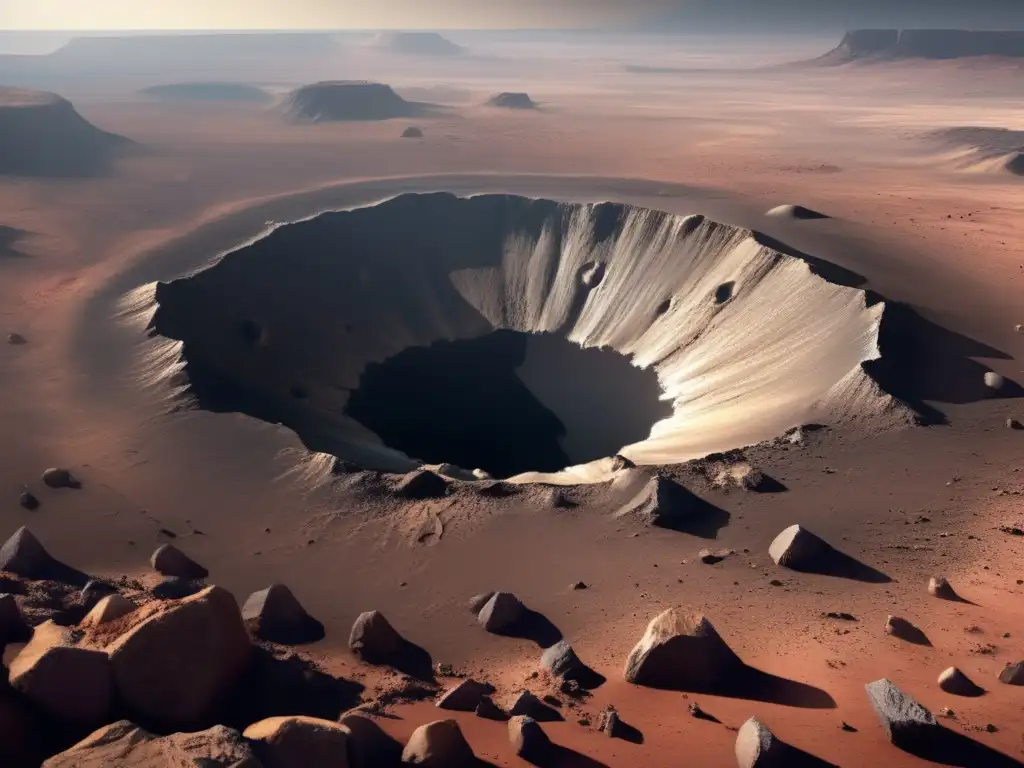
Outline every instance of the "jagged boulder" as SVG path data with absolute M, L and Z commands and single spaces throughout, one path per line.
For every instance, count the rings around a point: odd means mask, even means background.
M 824 540 L 799 525 L 793 525 L 781 532 L 773 541 L 769 547 L 769 554 L 774 562 L 780 566 L 799 571 L 804 570 L 813 570 L 821 564 L 822 559 L 830 554 L 831 548 Z
M 978 686 L 956 667 L 950 667 L 941 673 L 938 679 L 938 685 L 945 692 L 960 696 L 973 697 L 979 696 L 983 694 L 984 690 Z
M 551 743 L 540 724 L 532 718 L 524 715 L 518 715 L 511 718 L 508 723 L 508 730 L 509 740 L 516 755 L 532 762 L 543 759 L 551 749 Z
M 69 488 L 76 489 L 81 487 L 81 483 L 75 478 L 69 470 L 62 468 L 48 468 L 42 474 L 41 478 L 44 484 L 51 488 Z
M 456 720 L 440 720 L 419 727 L 414 731 L 402 752 L 402 763 L 408 765 L 419 765 L 428 768 L 468 768 L 476 764 L 476 759 Z
M 446 495 L 449 482 L 439 475 L 429 470 L 421 469 L 412 472 L 403 477 L 396 487 L 396 494 L 404 498 L 420 500 L 434 498 L 440 498 Z
M 911 750 L 927 745 L 939 736 L 940 727 L 932 714 L 911 697 L 905 694 L 887 679 L 883 678 L 865 686 L 867 696 L 889 739 L 894 745 L 902 749 Z
M 349 732 L 346 727 L 336 722 L 310 717 L 293 715 L 268 718 L 251 725 L 243 732 L 243 736 L 252 743 L 255 752 L 266 768 L 345 768 L 349 767 Z
M 470 679 L 465 679 L 442 695 L 435 705 L 442 709 L 471 712 L 475 710 L 484 697 L 494 692 L 493 686 Z
M 50 758 L 43 764 L 43 768 L 183 768 L 192 766 L 206 768 L 265 768 L 250 746 L 237 731 L 219 725 L 198 733 L 176 733 L 166 736 L 157 736 L 140 728 L 130 721 L 124 720 L 103 727 L 69 749 Z
M 137 611 L 132 626 L 107 646 L 120 699 L 129 710 L 167 728 L 187 728 L 210 717 L 232 692 L 235 685 L 250 663 L 252 647 L 237 603 L 231 593 L 217 586 L 212 586 L 195 595 L 176 602 L 154 602 Z
M 720 636 L 706 617 L 675 608 L 667 610 L 653 619 L 627 659 L 624 674 L 628 682 L 651 687 L 677 689 L 706 689 L 720 686 L 743 670 L 744 665 Z
M 525 607 L 514 594 L 505 592 L 496 592 L 487 602 L 478 614 L 478 621 L 485 630 L 495 633 L 505 632 L 513 628 L 524 616 L 526 611 Z
M 0 571 L 6 571 L 30 579 L 41 579 L 50 574 L 56 564 L 54 559 L 27 527 L 22 526 L 0 548 Z
M 383 615 L 377 611 L 363 612 L 355 621 L 349 636 L 349 648 L 356 656 L 370 664 L 385 664 L 391 662 L 400 654 L 404 644 L 404 640 Z
M 783 768 L 786 764 L 786 748 L 763 723 L 753 717 L 745 722 L 738 731 L 735 743 L 735 754 L 738 768 Z
M 113 681 L 110 663 L 106 653 L 74 646 L 67 630 L 50 621 L 36 627 L 31 640 L 10 664 L 9 679 L 11 686 L 22 693 L 42 710 L 63 721 L 78 726 L 95 726 L 104 722 L 111 710 L 113 698 Z
M 543 651 L 540 662 L 541 668 L 549 672 L 556 677 L 571 680 L 578 679 L 591 671 L 579 658 L 571 646 L 565 640 L 561 640 Z
M 615 512 L 615 517 L 635 516 L 649 525 L 664 527 L 675 527 L 685 521 L 694 511 L 695 498 L 689 491 L 678 483 L 666 477 L 654 476 L 647 483 L 642 491 Z
M 114 593 L 101 599 L 79 623 L 79 627 L 83 629 L 91 629 L 112 621 L 119 619 L 135 610 L 137 606 L 132 601 L 118 593 Z
M 324 637 L 323 625 L 307 613 L 288 587 L 280 584 L 275 584 L 265 589 L 254 593 L 247 599 L 242 609 L 242 615 L 247 627 L 252 634 L 260 639 L 283 644 L 300 644 L 318 641 Z
M 998 679 L 1005 684 L 1019 686 L 1024 686 L 1024 661 L 1011 664 L 1006 664 L 999 674 Z
M 151 558 L 151 565 L 155 571 L 166 576 L 184 579 L 204 579 L 209 575 L 207 569 L 195 562 L 172 544 L 165 544 L 155 550 Z

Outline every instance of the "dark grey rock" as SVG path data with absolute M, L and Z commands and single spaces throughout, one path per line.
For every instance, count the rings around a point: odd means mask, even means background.
M 201 580 L 185 579 L 174 577 L 168 577 L 163 580 L 154 587 L 150 592 L 157 598 L 163 600 L 169 600 L 182 599 L 193 595 L 203 590 L 206 586 Z
M 316 642 L 324 637 L 324 629 L 321 623 L 308 614 L 288 587 L 280 584 L 275 584 L 263 590 L 253 593 L 247 600 L 242 609 L 242 616 L 248 629 L 254 636 L 267 641 L 282 644 L 298 644 Z
M 1019 686 L 1024 686 L 1024 661 L 1011 664 L 1007 664 L 999 674 L 999 680 L 1005 684 Z
M 509 717 L 501 708 L 497 706 L 489 696 L 483 696 L 474 711 L 477 716 L 485 719 L 497 721 L 506 721 Z
M 478 614 L 478 621 L 487 631 L 498 633 L 506 631 L 515 626 L 525 615 L 525 607 L 514 594 L 503 592 L 496 592 L 487 602 Z
M 73 476 L 69 470 L 62 468 L 49 468 L 42 473 L 42 480 L 44 484 L 51 488 L 71 488 L 76 489 L 81 487 L 81 483 Z
M 0 571 L 6 571 L 30 579 L 41 579 L 50 573 L 56 562 L 39 541 L 28 528 L 23 526 L 16 531 L 0 548 Z
M 769 548 L 769 554 L 775 563 L 783 567 L 799 571 L 812 569 L 818 566 L 823 558 L 830 553 L 831 547 L 823 540 L 814 534 L 798 525 L 794 525 L 785 529 L 774 539 Z
M 172 544 L 165 544 L 154 551 L 150 561 L 154 570 L 164 575 L 184 579 L 204 579 L 209 575 L 207 569 L 195 562 Z
M 442 695 L 435 705 L 439 708 L 457 711 L 464 711 L 468 712 L 475 711 L 483 699 L 494 692 L 494 687 L 471 679 L 465 679 Z
M 539 723 L 531 717 L 522 715 L 511 717 L 508 724 L 509 739 L 516 755 L 532 762 L 543 759 L 551 749 L 551 743 Z
M 27 490 L 24 490 L 19 497 L 19 503 L 25 510 L 34 511 L 39 508 L 40 503 L 37 497 Z
M 556 677 L 566 679 L 577 679 L 591 670 L 580 660 L 570 645 L 566 641 L 562 640 L 544 650 L 541 657 L 540 666 Z
M 395 659 L 400 653 L 404 644 L 403 639 L 383 615 L 377 611 L 363 612 L 355 621 L 349 636 L 349 648 L 358 657 L 371 664 L 385 664 Z
M 93 607 L 100 599 L 117 591 L 113 586 L 105 582 L 98 580 L 91 580 L 86 583 L 81 592 L 79 600 L 81 604 L 87 608 Z

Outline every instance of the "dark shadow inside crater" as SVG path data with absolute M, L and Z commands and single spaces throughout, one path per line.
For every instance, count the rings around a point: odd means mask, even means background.
M 499 330 L 475 339 L 437 342 L 428 347 L 410 347 L 386 361 L 368 366 L 348 402 L 345 412 L 381 437 L 386 444 L 427 463 L 449 462 L 468 468 L 482 468 L 495 476 L 505 477 L 528 471 L 552 471 L 616 454 L 623 446 L 646 439 L 654 423 L 671 415 L 671 404 L 658 400 L 661 393 L 655 372 L 634 367 L 625 356 L 610 350 L 585 349 L 559 336 Z

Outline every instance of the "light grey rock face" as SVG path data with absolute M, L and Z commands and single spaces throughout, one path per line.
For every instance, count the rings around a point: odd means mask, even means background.
M 649 525 L 665 527 L 674 527 L 682 523 L 692 514 L 694 506 L 694 498 L 688 490 L 673 480 L 659 476 L 651 478 L 641 492 L 617 511 L 615 517 L 635 516 Z
M 541 654 L 540 667 L 557 677 L 567 679 L 575 679 L 589 671 L 585 664 L 580 660 L 570 645 L 566 641 L 562 640 L 547 649 Z
M 894 745 L 903 749 L 913 749 L 922 745 L 937 737 L 939 727 L 933 715 L 916 701 L 901 691 L 888 680 L 883 678 L 865 686 L 867 696 L 889 739 Z
M 938 679 L 938 685 L 944 691 L 955 695 L 975 697 L 984 693 L 983 689 L 978 686 L 956 667 L 950 667 L 941 673 Z
M 382 664 L 392 660 L 399 654 L 404 640 L 383 615 L 377 611 L 363 612 L 355 621 L 350 633 L 349 648 L 355 655 L 371 664 Z
M 9 572 L 30 579 L 42 579 L 55 564 L 54 560 L 28 528 L 23 526 L 16 531 L 0 548 L 0 570 Z
M 1024 686 L 1024 661 L 1011 664 L 1007 664 L 999 674 L 999 680 L 1004 684 L 1020 686 Z
M 989 371 L 984 374 L 984 385 L 994 393 L 1001 391 L 1005 386 L 1006 382 L 1003 376 L 995 372 Z
M 500 633 L 513 628 L 523 617 L 525 613 L 525 607 L 513 594 L 504 592 L 496 592 L 487 602 L 478 614 L 478 621 L 487 631 Z
M 691 614 L 679 609 L 668 609 L 650 622 L 643 636 L 628 657 L 624 672 L 625 680 L 639 685 L 683 690 L 708 688 L 722 685 L 743 670 L 743 664 L 703 615 Z
M 616 710 L 609 708 L 602 712 L 599 720 L 598 729 L 610 738 L 620 738 L 623 734 L 623 724 Z
M 735 754 L 738 768 L 783 768 L 786 764 L 786 745 L 779 741 L 765 725 L 755 718 L 749 718 L 738 731 L 735 746 Z
M 184 579 L 202 579 L 208 576 L 207 569 L 195 562 L 173 545 L 166 544 L 156 549 L 151 557 L 151 565 L 155 571 L 164 575 Z
M 543 757 L 551 749 L 551 743 L 540 724 L 531 717 L 520 715 L 512 717 L 509 721 L 508 726 L 509 740 L 517 756 L 533 760 Z
M 831 547 L 819 537 L 798 525 L 794 525 L 785 529 L 774 539 L 769 548 L 769 554 L 774 562 L 780 566 L 799 571 L 816 567 L 829 552 Z
M 483 698 L 493 693 L 494 687 L 471 679 L 467 679 L 462 681 L 442 695 L 435 705 L 442 709 L 471 712 L 476 710 Z
M 425 766 L 425 768 L 468 768 L 476 763 L 475 757 L 456 720 L 440 720 L 421 726 L 415 730 L 404 748 L 402 755 L 402 764 Z

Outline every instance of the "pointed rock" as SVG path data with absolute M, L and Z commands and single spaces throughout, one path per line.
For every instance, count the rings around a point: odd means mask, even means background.
M 945 692 L 961 696 L 972 697 L 981 696 L 985 691 L 974 683 L 956 667 L 950 667 L 940 674 L 938 681 L 939 687 Z
M 81 487 L 81 483 L 73 476 L 69 470 L 62 468 L 49 468 L 43 472 L 41 478 L 45 485 L 51 488 L 69 488 L 76 489 Z
M 106 653 L 73 646 L 65 629 L 49 621 L 36 628 L 31 639 L 10 665 L 9 678 L 11 686 L 21 692 L 41 709 L 62 721 L 79 726 L 98 726 L 105 721 L 111 710 L 113 699 L 113 681 L 109 659 Z
M 151 565 L 155 571 L 166 576 L 185 579 L 204 579 L 209 575 L 207 569 L 197 563 L 187 556 L 172 544 L 164 544 L 156 550 L 151 557 Z
M 418 500 L 443 497 L 447 494 L 448 482 L 439 475 L 429 470 L 421 469 L 407 474 L 398 484 L 396 488 L 396 494 L 404 498 Z
M 175 733 L 168 736 L 157 736 L 140 728 L 130 721 L 123 720 L 101 728 L 71 748 L 52 757 L 43 764 L 43 768 L 125 768 L 139 766 L 158 768 L 177 768 L 181 766 L 202 766 L 206 768 L 265 768 L 254 754 L 252 748 L 237 731 L 219 725 L 199 733 Z
M 508 715 L 488 696 L 483 696 L 474 711 L 477 716 L 484 719 L 499 721 L 507 721 Z
M 486 630 L 493 633 L 499 633 L 510 630 L 522 619 L 525 613 L 525 607 L 514 594 L 503 592 L 496 592 L 487 602 L 478 614 L 478 622 Z
M 927 744 L 940 736 L 941 731 L 933 715 L 912 698 L 901 691 L 888 680 L 883 678 L 865 686 L 867 696 L 889 739 L 895 746 L 907 750 L 913 750 Z
M 298 765 L 307 768 L 348 768 L 349 736 L 348 729 L 336 722 L 311 717 L 294 715 L 273 717 L 251 724 L 242 734 L 244 738 L 253 743 L 253 748 L 265 768 L 293 768 Z
M 199 593 L 179 601 L 150 603 L 136 613 L 131 627 L 107 646 L 120 700 L 131 711 L 164 728 L 186 729 L 212 716 L 229 695 L 251 661 L 252 645 L 235 598 L 223 588 L 211 586 Z
M 566 641 L 562 640 L 546 649 L 541 655 L 540 666 L 556 677 L 566 679 L 578 679 L 591 671 L 578 657 L 571 646 Z
M 421 726 L 414 731 L 402 752 L 402 764 L 425 766 L 425 768 L 468 768 L 476 764 L 476 759 L 456 720 L 440 720 Z
M 794 525 L 785 529 L 774 539 L 769 548 L 769 554 L 774 562 L 780 566 L 799 571 L 815 568 L 831 550 L 831 546 L 814 534 L 798 525 Z
M 247 627 L 254 636 L 267 641 L 283 644 L 298 644 L 316 642 L 324 637 L 323 625 L 307 613 L 288 587 L 280 584 L 275 584 L 265 589 L 254 593 L 247 599 L 242 609 L 242 615 Z
M 369 664 L 386 664 L 395 659 L 400 653 L 404 644 L 404 640 L 383 615 L 377 611 L 363 612 L 355 621 L 349 636 L 349 648 L 358 657 Z
M 692 514 L 695 504 L 693 495 L 685 488 L 671 479 L 655 475 L 647 484 L 641 492 L 616 512 L 614 517 L 635 516 L 649 525 L 665 527 L 674 527 L 685 520 Z
M 560 714 L 541 700 L 529 690 L 523 690 L 517 697 L 509 711 L 512 717 L 524 715 L 540 721 L 549 721 L 562 719 Z
M 117 620 L 134 611 L 137 606 L 130 600 L 116 593 L 102 598 L 82 620 L 79 624 L 79 628 L 88 629 L 97 627 L 103 624 Z
M 735 754 L 738 768 L 780 768 L 786 765 L 786 746 L 776 738 L 772 732 L 762 723 L 757 719 L 752 717 L 745 722 L 738 732 L 735 744 Z
M 942 577 L 931 577 L 928 586 L 928 591 L 930 595 L 947 600 L 956 600 L 958 597 L 955 591 L 946 579 Z
M 1024 686 L 1024 661 L 1011 664 L 1006 664 L 999 674 L 999 681 L 1005 684 L 1019 686 Z
M 471 679 L 465 679 L 442 695 L 436 704 L 438 708 L 456 711 L 475 711 L 483 698 L 494 692 L 493 686 L 477 682 Z
M 602 712 L 599 720 L 598 729 L 610 738 L 622 738 L 624 731 L 624 726 L 616 710 L 610 707 Z
M 704 689 L 722 685 L 744 669 L 744 665 L 720 636 L 706 617 L 674 608 L 665 611 L 650 622 L 642 638 L 629 655 L 624 672 L 626 681 L 644 686 L 685 690 L 693 688 Z
M 516 755 L 532 762 L 543 759 L 551 749 L 551 743 L 540 724 L 532 718 L 524 715 L 512 716 L 508 723 L 509 740 Z
M 16 531 L 0 548 L 0 571 L 6 571 L 30 579 L 41 579 L 46 577 L 52 570 L 56 563 L 53 558 L 29 529 L 23 526 Z
M 6 593 L 0 593 L 0 653 L 4 644 L 9 643 L 26 642 L 29 638 L 32 632 L 25 621 L 14 595 Z
M 473 615 L 478 615 L 483 608 L 494 595 L 494 592 L 486 592 L 476 595 L 470 599 L 467 604 L 470 611 Z

